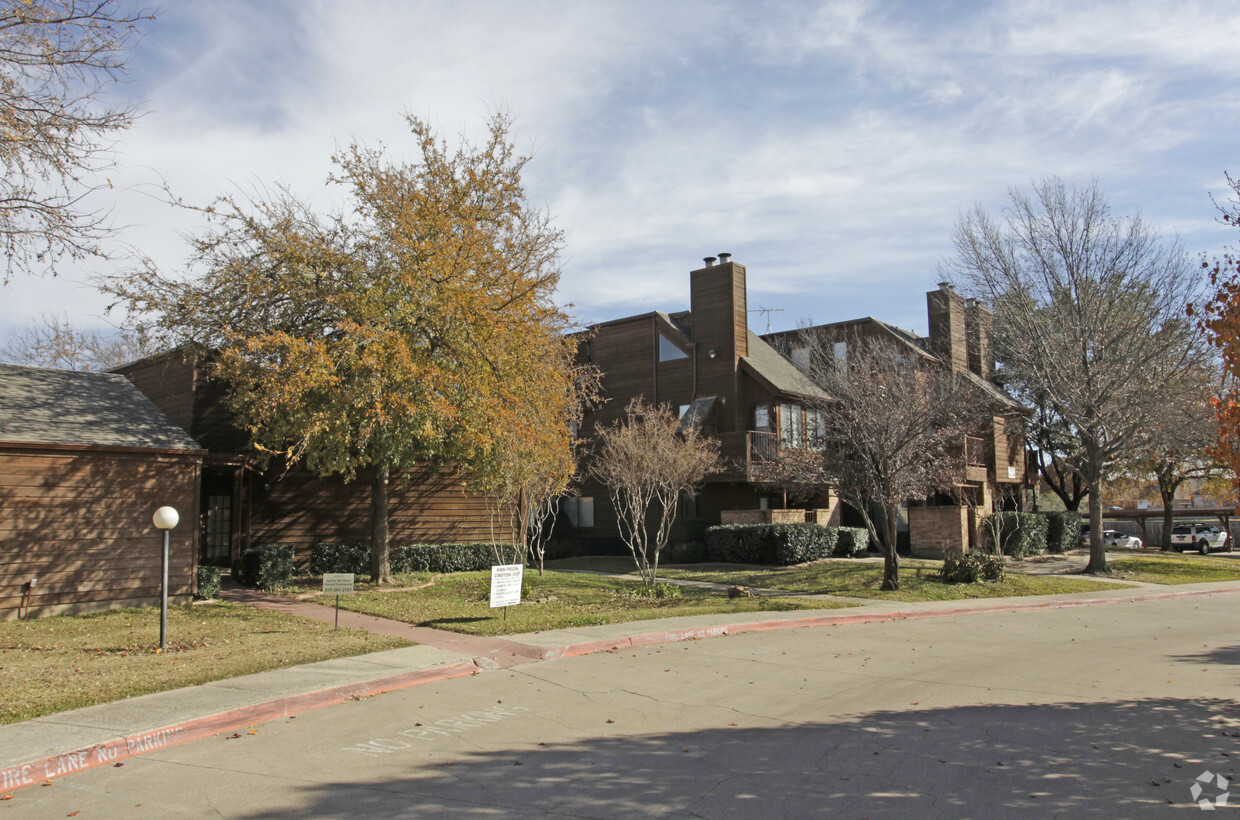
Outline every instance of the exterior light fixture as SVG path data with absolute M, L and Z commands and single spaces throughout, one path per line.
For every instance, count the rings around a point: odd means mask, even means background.
M 176 527 L 179 522 L 179 514 L 176 509 L 170 506 L 163 506 L 156 510 L 153 517 L 153 522 L 156 528 L 163 532 L 163 541 L 161 571 L 161 602 L 160 625 L 160 651 L 167 651 L 168 578 L 170 530 Z
M 715 348 L 710 348 L 708 351 L 708 357 L 712 359 L 716 358 L 718 354 L 718 350 Z

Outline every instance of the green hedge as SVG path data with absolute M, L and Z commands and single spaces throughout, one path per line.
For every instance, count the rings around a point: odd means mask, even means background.
M 1048 521 L 1047 549 L 1050 553 L 1061 554 L 1080 547 L 1083 522 L 1079 512 L 1074 511 L 1040 512 Z
M 199 565 L 196 572 L 196 592 L 194 597 L 203 600 L 207 600 L 217 597 L 220 589 L 222 571 L 220 567 Z
M 369 574 L 370 568 L 370 556 L 371 548 L 369 544 L 340 544 L 320 543 L 312 546 L 308 568 L 310 574 L 316 576 L 328 573 L 353 573 L 357 575 Z
M 870 538 L 868 529 L 863 527 L 840 527 L 832 529 L 838 529 L 838 539 L 833 554 L 837 556 L 851 557 L 864 553 L 868 550 Z
M 435 545 L 425 544 L 413 544 L 396 546 L 390 549 L 389 562 L 393 572 L 420 572 L 443 573 L 489 570 L 495 563 L 495 555 L 491 543 L 456 543 Z
M 709 527 L 706 531 L 706 552 L 709 560 L 779 566 L 786 566 L 824 558 L 831 555 L 838 538 L 838 531 L 810 523 L 790 524 L 732 524 Z
M 994 513 L 992 517 L 1000 527 L 1001 551 L 1005 554 L 1017 559 L 1021 559 L 1031 555 L 1042 554 L 1047 551 L 1047 541 L 1049 522 L 1045 515 L 1038 513 L 1028 513 L 1005 511 Z
M 248 549 L 243 553 L 240 568 L 240 580 L 243 585 L 266 590 L 271 590 L 288 582 L 294 573 L 294 548 L 291 543 L 261 545 Z

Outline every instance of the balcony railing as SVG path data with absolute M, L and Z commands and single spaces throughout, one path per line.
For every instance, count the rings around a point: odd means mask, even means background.
M 977 437 L 965 436 L 965 446 L 966 466 L 973 467 L 987 467 L 986 452 L 986 440 L 982 438 Z
M 760 463 L 771 462 L 779 459 L 780 441 L 777 433 L 758 431 L 748 431 L 748 459 L 751 463 L 755 462 Z

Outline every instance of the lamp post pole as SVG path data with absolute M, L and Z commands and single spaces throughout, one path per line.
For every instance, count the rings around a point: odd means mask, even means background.
M 163 653 L 167 648 L 168 583 L 170 530 L 179 523 L 179 515 L 176 509 L 169 506 L 163 506 L 156 511 L 153 517 L 154 524 L 163 534 L 161 570 L 161 601 L 160 624 L 160 649 Z

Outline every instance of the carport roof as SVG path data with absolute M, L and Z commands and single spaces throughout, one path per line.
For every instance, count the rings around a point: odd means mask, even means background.
M 183 430 L 173 422 L 126 378 L 120 375 L 0 364 L 0 442 L 11 443 L 166 449 L 201 450 L 200 446 Z

